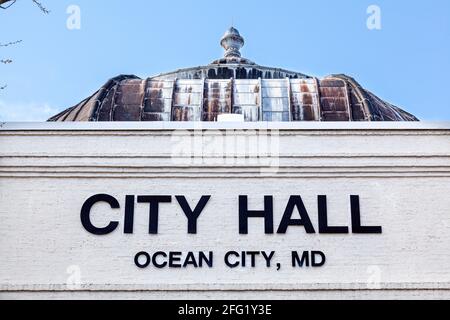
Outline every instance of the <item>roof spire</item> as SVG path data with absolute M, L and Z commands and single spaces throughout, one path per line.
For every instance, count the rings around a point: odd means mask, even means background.
M 220 45 L 225 49 L 224 57 L 220 59 L 213 61 L 212 64 L 236 64 L 255 65 L 255 63 L 247 59 L 242 58 L 240 50 L 245 44 L 244 38 L 240 35 L 239 31 L 232 25 L 225 33 L 221 39 Z
M 221 45 L 225 50 L 224 58 L 240 58 L 241 56 L 240 49 L 244 46 L 245 42 L 243 37 L 242 37 L 237 29 L 233 27 L 230 27 L 226 32 L 222 38 L 221 41 Z

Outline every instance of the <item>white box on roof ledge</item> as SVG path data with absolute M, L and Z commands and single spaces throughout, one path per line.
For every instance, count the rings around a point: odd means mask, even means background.
M 216 122 L 235 122 L 240 123 L 245 121 L 244 116 L 245 115 L 239 114 L 222 114 L 218 115 L 218 121 Z

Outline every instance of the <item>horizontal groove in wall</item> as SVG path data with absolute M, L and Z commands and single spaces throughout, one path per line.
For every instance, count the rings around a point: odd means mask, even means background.
M 241 290 L 250 291 L 283 291 L 340 290 L 368 290 L 367 283 L 350 283 L 346 284 L 328 283 L 306 284 L 308 283 L 286 284 L 269 284 L 186 284 L 142 285 L 138 284 L 128 285 L 111 285 L 95 284 L 83 285 L 78 289 L 71 291 L 243 291 Z M 446 282 L 440 283 L 383 283 L 379 284 L 379 289 L 371 289 L 374 290 L 450 290 L 450 283 Z M 69 291 L 67 285 L 63 284 L 45 285 L 15 285 L 1 284 L 0 291 Z

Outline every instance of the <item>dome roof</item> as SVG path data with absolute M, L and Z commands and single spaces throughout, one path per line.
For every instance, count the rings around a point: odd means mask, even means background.
M 68 109 L 53 117 L 48 121 L 216 121 L 220 114 L 243 114 L 245 121 L 419 121 L 416 117 L 389 103 L 382 100 L 362 87 L 351 77 L 344 75 L 334 75 L 320 79 L 297 72 L 262 66 L 242 57 L 240 51 L 245 42 L 238 30 L 232 27 L 222 37 L 221 44 L 225 51 L 224 57 L 206 66 L 179 70 L 144 79 L 131 75 L 122 75 L 110 80 L 94 94 L 73 107 Z

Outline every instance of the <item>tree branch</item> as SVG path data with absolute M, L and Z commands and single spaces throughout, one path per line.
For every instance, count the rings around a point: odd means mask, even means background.
M 20 40 L 16 41 L 7 43 L 0 43 L 0 47 L 5 47 L 12 46 L 18 44 L 22 42 L 22 40 Z
M 0 0 L 0 8 L 3 9 L 7 9 L 13 5 L 15 2 L 16 4 L 16 0 Z M 32 0 L 32 1 L 44 14 L 48 14 L 51 12 L 38 0 Z
M 14 4 L 16 3 L 16 0 L 0 0 L 0 9 L 5 9 L 5 10 L 9 8 Z M 44 14 L 48 14 L 51 12 L 39 1 L 41 0 L 32 0 L 32 1 Z M 18 41 L 9 42 L 4 44 L 0 43 L 0 47 L 6 47 L 15 45 L 22 42 L 22 40 L 18 40 Z M 2 64 L 9 64 L 13 62 L 11 59 L 2 59 L 0 62 Z M 3 90 L 7 88 L 7 84 L 0 86 L 0 90 Z
M 44 14 L 49 14 L 50 12 L 47 8 L 43 6 L 41 2 L 37 0 L 32 0 L 39 8 Z

